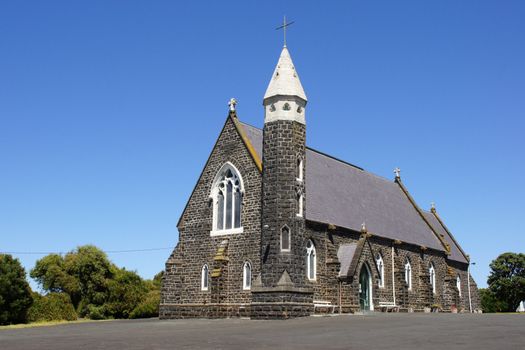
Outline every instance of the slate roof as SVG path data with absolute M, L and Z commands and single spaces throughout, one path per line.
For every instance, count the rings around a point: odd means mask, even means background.
M 306 154 L 306 170 L 305 175 L 306 195 L 306 209 L 305 216 L 307 220 L 330 224 L 360 232 L 362 223 L 365 222 L 368 231 L 378 236 L 401 241 L 443 251 L 444 247 L 431 229 L 423 219 L 404 193 L 398 184 L 370 173 L 352 165 L 336 159 L 307 147 Z M 240 123 L 251 142 L 253 147 L 262 159 L 262 130 L 244 123 Z
M 353 260 L 354 260 L 354 256 L 357 249 L 357 243 L 352 243 L 348 244 L 341 244 L 338 249 L 337 256 L 340 263 L 340 267 L 339 276 L 348 276 L 348 271 Z
M 468 263 L 468 262 L 460 247 L 449 233 L 438 220 L 435 215 L 430 212 L 423 211 L 423 213 L 436 232 L 444 237 L 445 241 L 450 245 L 450 255 L 447 257 L 452 260 L 464 263 Z

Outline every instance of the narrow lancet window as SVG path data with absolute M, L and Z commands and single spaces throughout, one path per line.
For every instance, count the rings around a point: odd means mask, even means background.
M 290 251 L 290 230 L 287 226 L 283 226 L 281 230 L 281 251 L 285 251 L 286 252 Z
M 207 291 L 208 289 L 209 274 L 209 270 L 208 265 L 205 264 L 202 268 L 201 273 L 201 290 L 203 291 Z
M 298 193 L 296 198 L 297 200 L 297 216 L 302 217 L 303 215 L 303 195 L 300 193 Z
M 407 286 L 409 291 L 412 290 L 412 271 L 410 261 L 406 260 L 405 265 L 405 282 Z
M 434 265 L 431 263 L 429 270 L 429 274 L 430 284 L 432 288 L 432 293 L 435 294 L 436 292 L 436 285 L 435 270 Z
M 245 262 L 243 268 L 243 290 L 250 290 L 251 288 L 251 280 L 252 276 L 251 265 L 249 262 Z
M 379 273 L 379 276 L 378 285 L 381 288 L 385 287 L 384 286 L 384 263 L 381 254 L 377 254 L 376 262 Z
M 303 181 L 303 161 L 301 157 L 298 157 L 297 160 L 296 178 L 299 181 Z
M 316 252 L 315 247 L 312 241 L 310 240 L 309 240 L 306 247 L 307 253 L 307 275 L 308 279 L 312 281 L 316 280 Z

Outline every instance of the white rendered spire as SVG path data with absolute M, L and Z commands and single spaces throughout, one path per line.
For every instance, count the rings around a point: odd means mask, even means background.
M 264 96 L 263 103 L 265 110 L 265 123 L 272 122 L 278 120 L 284 120 L 295 121 L 305 125 L 305 107 L 307 102 L 307 98 L 286 46 L 284 46 L 271 80 Z
M 307 98 L 304 91 L 288 50 L 285 45 L 283 48 L 271 80 L 264 96 L 264 100 L 276 96 L 296 96 L 302 99 L 306 102 Z

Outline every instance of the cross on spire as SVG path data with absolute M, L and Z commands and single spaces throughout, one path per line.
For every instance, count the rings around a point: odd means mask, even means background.
M 280 26 L 276 28 L 276 30 L 283 29 L 284 43 L 284 47 L 286 47 L 286 31 L 287 27 L 293 24 L 294 22 L 295 21 L 290 22 L 286 22 L 286 16 L 284 16 L 283 20 L 283 24 Z

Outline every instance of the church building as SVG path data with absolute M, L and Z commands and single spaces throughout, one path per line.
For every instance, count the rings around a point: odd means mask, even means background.
M 223 317 L 249 317 L 255 319 L 282 319 L 325 313 L 346 313 L 380 311 L 419 312 L 475 312 L 480 308 L 477 287 L 469 272 L 469 258 L 448 229 L 434 207 L 427 211 L 419 207 L 403 183 L 398 168 L 392 181 L 373 174 L 359 167 L 308 147 L 306 143 L 306 123 L 307 98 L 288 50 L 285 44 L 263 99 L 264 125 L 262 129 L 243 123 L 236 114 L 234 98 L 230 102 L 230 110 L 223 127 L 178 222 L 179 241 L 166 263 L 161 292 L 160 318 Z

